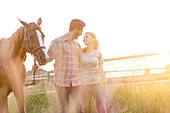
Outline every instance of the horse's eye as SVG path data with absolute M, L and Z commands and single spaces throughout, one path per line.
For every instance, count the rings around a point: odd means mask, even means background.
M 30 36 L 30 39 L 33 39 L 33 36 Z

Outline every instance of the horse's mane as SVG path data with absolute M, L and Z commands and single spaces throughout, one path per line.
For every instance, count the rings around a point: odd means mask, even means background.
M 20 38 L 24 37 L 24 30 L 25 28 L 23 26 L 18 29 L 17 30 L 17 31 L 13 33 L 13 34 L 9 39 L 9 41 L 10 39 L 12 44 L 16 44 L 18 41 L 23 40 Z
M 24 38 L 25 32 L 25 28 L 26 27 L 22 26 L 14 33 L 13 34 L 9 39 L 11 40 L 13 44 L 15 44 L 19 41 L 23 39 L 20 38 Z M 41 32 L 41 27 L 35 23 L 33 22 L 31 23 L 30 24 L 31 28 L 36 28 L 40 30 Z M 19 39 L 18 40 L 18 38 L 19 38 Z
M 22 26 L 18 29 L 17 30 L 17 31 L 13 33 L 13 35 L 8 39 L 10 43 L 10 45 L 14 46 L 10 48 L 14 48 L 15 50 L 14 55 L 13 53 L 14 56 L 22 53 L 20 53 L 20 48 L 21 48 L 24 41 L 25 34 L 25 30 L 26 30 L 24 26 Z M 40 26 L 33 22 L 29 24 L 30 29 L 31 28 L 35 28 L 41 30 Z
M 18 39 L 18 37 L 21 38 L 22 37 L 22 33 L 24 29 L 23 25 L 22 28 L 21 26 L 18 30 L 17 28 L 17 31 L 13 33 L 11 37 L 7 38 L 1 38 L 0 40 L 0 44 L 4 44 L 2 43 L 6 42 L 4 43 L 9 42 L 12 44 L 17 44 L 15 43 L 21 39 Z M 19 35 L 20 35 L 20 36 L 19 37 Z

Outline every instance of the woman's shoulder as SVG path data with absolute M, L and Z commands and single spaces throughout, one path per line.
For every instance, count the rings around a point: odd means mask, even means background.
M 96 50 L 96 54 L 100 56 L 102 56 L 102 52 L 98 50 Z
M 81 48 L 80 51 L 82 53 L 86 53 L 86 48 Z

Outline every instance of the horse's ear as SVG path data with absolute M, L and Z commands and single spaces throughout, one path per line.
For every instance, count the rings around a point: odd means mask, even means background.
M 37 24 L 40 26 L 42 24 L 42 20 L 41 17 L 37 20 Z
M 18 18 L 18 20 L 22 23 L 25 28 L 27 28 L 28 24 L 27 23 L 23 21 Z

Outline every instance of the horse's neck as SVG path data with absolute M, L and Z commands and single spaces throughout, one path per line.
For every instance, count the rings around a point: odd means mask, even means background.
M 21 58 L 22 61 L 24 61 L 26 57 L 26 52 L 24 46 L 24 42 L 25 30 L 24 32 L 25 28 L 23 27 L 21 27 L 12 35 L 11 40 L 11 45 L 10 43 L 11 49 L 11 54 L 12 58 L 19 58 L 17 57 Z

